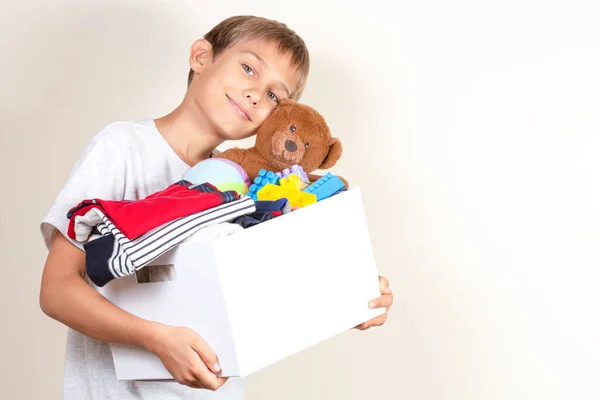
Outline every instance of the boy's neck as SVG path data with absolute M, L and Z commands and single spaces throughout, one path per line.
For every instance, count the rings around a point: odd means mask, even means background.
M 205 121 L 195 118 L 186 111 L 182 104 L 169 114 L 155 120 L 156 127 L 160 133 L 181 159 L 190 166 L 193 166 L 199 162 L 208 158 L 214 149 L 224 141 L 205 123 Z

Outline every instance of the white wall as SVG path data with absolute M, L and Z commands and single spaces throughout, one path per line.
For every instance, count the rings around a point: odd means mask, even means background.
M 366 2 L 358 7 L 342 1 L 272 2 L 104 1 L 89 5 L 66 1 L 2 2 L 0 46 L 0 105 L 2 193 L 2 306 L 0 398 L 60 398 L 65 328 L 42 315 L 36 303 L 45 252 L 37 226 L 64 182 L 79 152 L 100 126 L 111 120 L 163 115 L 179 103 L 186 85 L 188 46 L 221 19 L 234 14 L 252 13 L 282 20 L 305 37 L 313 58 L 312 73 L 303 101 L 322 112 L 345 147 L 345 155 L 335 170 L 365 190 L 369 224 L 381 273 L 390 278 L 397 300 L 385 328 L 342 335 L 259 372 L 250 379 L 247 399 L 599 399 L 597 380 L 600 373 L 599 273 L 600 127 L 600 27 L 595 2 L 504 1 L 495 3 L 470 1 Z

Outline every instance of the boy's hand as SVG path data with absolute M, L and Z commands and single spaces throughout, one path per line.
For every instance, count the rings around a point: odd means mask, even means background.
M 386 311 L 385 313 L 373 319 L 363 323 L 354 328 L 361 330 L 366 330 L 374 326 L 381 326 L 386 322 L 387 318 L 388 312 L 393 303 L 393 296 L 392 292 L 389 287 L 389 281 L 385 277 L 379 276 L 380 290 L 382 296 L 369 302 L 369 308 L 375 309 L 385 307 Z
M 215 376 L 220 370 L 216 355 L 196 332 L 186 327 L 179 327 L 157 324 L 157 329 L 148 348 L 160 358 L 166 368 L 178 383 L 195 388 L 216 391 L 229 379 Z
M 96 340 L 142 347 L 158 355 L 166 368 L 178 382 L 196 388 L 205 388 L 217 391 L 228 379 L 216 377 L 218 370 L 214 366 L 218 358 L 202 338 L 195 332 L 188 328 L 170 326 L 137 317 L 119 308 L 109 301 L 84 280 L 86 270 L 85 253 L 72 244 L 62 233 L 57 232 L 53 239 L 44 270 L 40 292 L 40 305 L 45 314 Z

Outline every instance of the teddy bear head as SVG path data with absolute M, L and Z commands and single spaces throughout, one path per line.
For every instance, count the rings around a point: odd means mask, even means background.
M 304 171 L 309 172 L 319 169 L 329 169 L 340 159 L 342 152 L 342 146 L 339 139 L 333 138 L 324 118 L 314 109 L 306 105 L 298 103 L 293 100 L 284 100 L 279 102 L 277 107 L 257 131 L 255 147 L 263 158 L 270 161 L 272 170 L 280 171 L 295 164 L 301 165 Z

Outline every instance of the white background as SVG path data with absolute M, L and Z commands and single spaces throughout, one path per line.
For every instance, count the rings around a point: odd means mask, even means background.
M 341 1 L 272 2 L 140 1 L 2 1 L 0 16 L 0 144 L 2 251 L 0 362 L 1 372 L 0 399 L 60 398 L 66 328 L 44 316 L 38 306 L 39 281 L 46 254 L 37 226 L 65 181 L 78 154 L 102 125 L 113 120 L 162 116 L 178 104 L 185 91 L 189 45 L 226 16 L 250 13 L 283 21 L 305 38 L 312 57 L 312 71 L 303 101 L 319 110 L 344 145 L 344 156 L 334 171 L 363 189 L 374 248 L 381 273 L 390 279 L 396 300 L 386 326 L 366 332 L 350 332 L 294 356 L 251 376 L 247 399 L 596 399 L 600 397 L 599 255 L 600 53 L 600 15 L 593 1 L 411 1 L 350 3 Z

